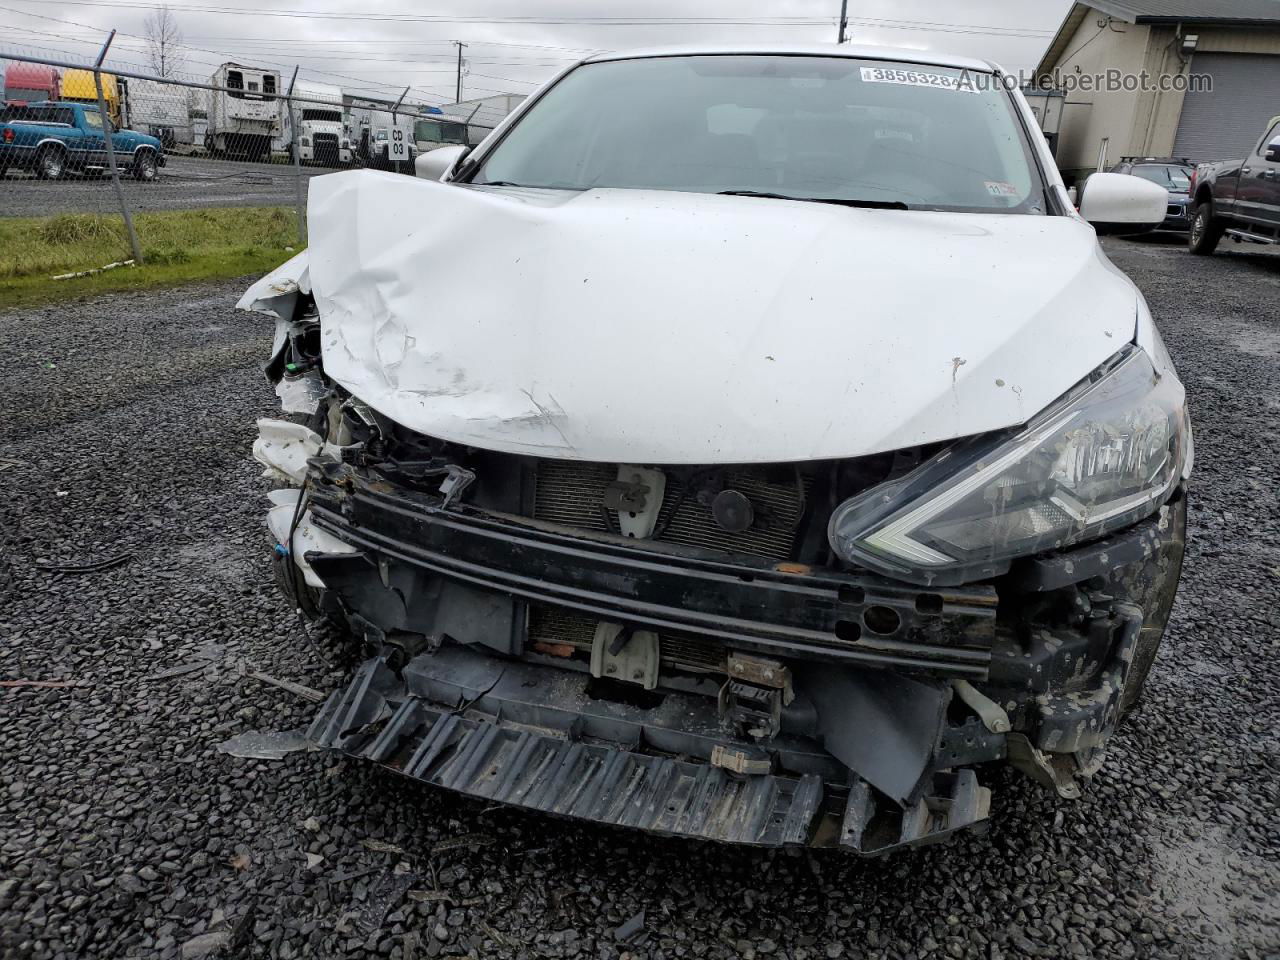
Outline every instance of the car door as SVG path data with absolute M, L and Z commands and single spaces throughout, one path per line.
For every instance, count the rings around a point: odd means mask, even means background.
M 47 108 L 48 112 L 47 122 L 58 125 L 60 138 L 64 141 L 67 147 L 69 163 L 73 168 L 83 168 L 86 147 L 84 132 L 76 124 L 75 112 L 72 108 L 60 106 Z
M 1270 189 L 1274 182 L 1275 168 L 1267 158 L 1269 144 L 1276 135 L 1277 124 L 1273 124 L 1241 166 L 1236 197 L 1235 215 L 1253 224 L 1268 226 L 1272 223 L 1272 213 L 1269 209 Z
M 1276 121 L 1271 127 L 1260 143 L 1255 163 L 1259 166 L 1258 174 L 1258 190 L 1259 218 L 1273 229 L 1280 228 L 1280 121 Z
M 121 169 L 129 168 L 133 160 L 133 152 L 137 144 L 137 138 L 134 131 L 121 131 L 111 124 L 112 145 L 117 163 Z
M 105 168 L 107 165 L 105 136 L 103 128 L 103 118 L 97 107 L 82 107 L 84 124 L 82 134 L 83 151 L 81 165 L 85 166 Z

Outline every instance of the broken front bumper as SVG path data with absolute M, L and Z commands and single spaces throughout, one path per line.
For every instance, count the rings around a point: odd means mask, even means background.
M 346 689 L 331 694 L 306 734 L 314 743 L 382 764 L 404 775 L 467 795 L 558 815 L 672 835 L 762 846 L 837 845 L 860 852 L 939 838 L 986 818 L 991 797 L 970 769 L 935 777 L 930 788 L 906 808 L 877 809 L 876 792 L 815 746 L 798 738 L 778 738 L 769 748 L 797 774 L 743 773 L 733 770 L 764 754 L 757 743 L 735 740 L 705 698 L 671 693 L 659 707 L 647 709 L 593 698 L 588 677 L 559 674 L 537 665 L 505 662 L 456 647 L 413 659 L 398 676 L 383 657 L 365 661 Z M 699 743 L 701 758 L 684 752 L 692 741 Z M 832 793 L 830 781 L 847 784 Z
M 308 734 L 317 743 L 461 793 L 560 815 L 678 835 L 768 846 L 810 844 L 872 853 L 941 837 L 986 818 L 991 800 L 973 768 L 989 761 L 1009 762 L 1066 797 L 1079 795 L 1078 778 L 1091 775 L 1119 718 L 1130 673 L 1161 633 L 1177 579 L 1186 506 L 1178 499 L 1152 520 L 1096 545 L 1023 563 L 998 582 L 936 591 L 824 568 L 711 556 L 608 536 L 577 534 L 523 518 L 445 504 L 443 497 L 404 489 L 368 472 L 322 456 L 312 461 L 311 497 L 301 523 L 343 550 L 310 549 L 303 559 L 321 588 L 320 605 L 345 617 L 374 654 L 324 706 Z M 607 681 L 564 651 L 532 649 L 527 642 L 530 609 L 541 604 L 644 631 L 675 646 L 691 638 L 720 649 L 723 672 L 658 676 L 653 689 Z

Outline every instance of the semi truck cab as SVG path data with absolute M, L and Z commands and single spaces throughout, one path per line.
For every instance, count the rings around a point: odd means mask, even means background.
M 96 85 L 93 71 L 84 69 L 67 69 L 62 78 L 62 100 L 69 102 L 76 102 L 96 107 L 98 102 Z M 126 128 L 131 124 L 126 109 L 127 85 L 124 81 L 111 74 L 103 73 L 102 78 L 103 99 L 111 122 L 118 128 Z
M 296 147 L 300 161 L 330 166 L 350 164 L 352 157 L 351 141 L 345 130 L 342 92 L 339 87 L 300 81 L 294 85 L 293 121 L 297 126 L 296 137 L 290 133 L 288 104 L 282 104 L 282 119 L 287 147 L 290 152 Z
M 8 64 L 5 70 L 3 84 L 3 98 L 6 103 L 24 103 L 54 101 L 61 99 L 61 79 L 57 70 L 51 66 L 14 61 Z

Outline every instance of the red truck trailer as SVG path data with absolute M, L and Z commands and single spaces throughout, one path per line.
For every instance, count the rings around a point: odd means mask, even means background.
M 5 102 L 31 102 L 56 101 L 61 99 L 61 80 L 59 72 L 51 66 L 21 62 L 12 62 L 5 69 L 3 83 L 3 98 Z

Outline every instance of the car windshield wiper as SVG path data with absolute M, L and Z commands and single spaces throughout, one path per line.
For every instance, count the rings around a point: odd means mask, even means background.
M 906 210 L 910 209 L 907 204 L 901 201 L 883 201 L 859 199 L 796 196 L 777 193 L 749 190 L 721 190 L 718 195 L 754 197 L 820 203 L 860 208 L 877 209 Z

